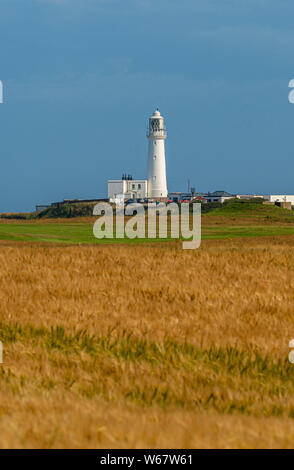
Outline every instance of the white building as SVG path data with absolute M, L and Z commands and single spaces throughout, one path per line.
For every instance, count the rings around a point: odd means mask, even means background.
M 147 198 L 147 180 L 139 180 L 127 179 L 124 175 L 121 180 L 108 180 L 108 199 L 112 202 L 119 202 L 130 198 L 134 199 Z
M 158 109 L 157 109 L 149 120 L 149 128 L 147 133 L 148 143 L 148 164 L 147 169 L 148 191 L 148 196 L 151 198 L 166 198 L 168 194 L 167 186 L 166 173 L 165 148 L 165 140 L 167 136 L 164 124 L 164 119 L 161 115 Z
M 292 205 L 294 205 L 294 195 L 264 195 L 262 196 L 266 201 L 273 202 L 291 202 Z
M 235 198 L 236 197 L 238 199 L 248 199 L 263 198 L 263 196 L 254 194 L 236 194 Z

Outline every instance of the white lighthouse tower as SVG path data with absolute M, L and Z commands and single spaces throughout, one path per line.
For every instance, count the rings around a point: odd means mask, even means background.
M 149 120 L 149 127 L 147 133 L 147 137 L 149 142 L 148 151 L 148 166 L 147 170 L 148 190 L 148 197 L 155 198 L 167 197 L 168 192 L 167 189 L 166 170 L 165 153 L 165 139 L 167 137 L 164 124 L 164 119 L 161 115 L 158 109 L 157 109 Z

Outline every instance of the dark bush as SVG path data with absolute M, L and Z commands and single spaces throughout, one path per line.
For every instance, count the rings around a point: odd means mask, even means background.
M 81 204 L 75 203 L 77 204 L 57 204 L 45 209 L 42 211 L 36 214 L 36 218 L 65 218 L 84 217 L 93 215 L 93 208 L 96 203 L 79 203 Z

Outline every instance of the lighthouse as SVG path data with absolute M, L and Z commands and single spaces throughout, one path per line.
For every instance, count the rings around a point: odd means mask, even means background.
M 148 182 L 147 184 L 148 198 L 166 198 L 168 194 L 167 187 L 165 153 L 165 140 L 167 136 L 164 124 L 164 119 L 161 115 L 158 109 L 156 110 L 149 120 L 149 125 L 147 133 L 148 143 L 148 157 L 147 178 Z
M 147 132 L 148 144 L 148 154 L 147 179 L 134 180 L 131 174 L 123 173 L 121 180 L 108 180 L 108 198 L 110 202 L 118 202 L 130 199 L 139 200 L 146 199 L 156 199 L 167 198 L 168 194 L 166 175 L 165 148 L 165 140 L 167 136 L 165 129 L 164 120 L 157 108 L 150 118 Z

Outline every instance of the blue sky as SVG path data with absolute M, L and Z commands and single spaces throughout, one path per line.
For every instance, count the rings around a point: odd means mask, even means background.
M 146 177 L 147 141 L 145 135 L 148 117 L 157 106 L 165 117 L 168 132 L 167 149 L 168 190 L 186 190 L 188 177 L 198 191 L 224 189 L 231 192 L 278 193 L 294 194 L 294 106 L 288 103 L 288 83 L 294 76 L 294 0 L 72 0 L 0 0 L 0 77 L 4 86 L 4 103 L 0 105 L 1 178 L 0 195 L 0 212 L 33 210 L 36 204 L 77 197 L 84 198 L 103 197 L 107 194 L 107 178 L 120 178 L 123 171 L 139 178 Z

